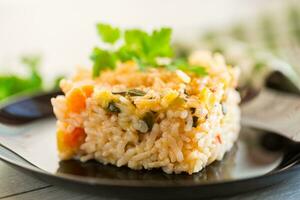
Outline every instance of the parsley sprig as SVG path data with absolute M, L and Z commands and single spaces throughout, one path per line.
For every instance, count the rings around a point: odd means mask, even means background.
M 205 68 L 205 67 L 193 65 L 189 65 L 188 61 L 184 58 L 178 58 L 174 60 L 170 65 L 166 66 L 168 70 L 174 71 L 178 69 L 183 71 L 187 71 L 197 74 L 195 75 L 203 76 L 208 74 Z
M 171 44 L 171 36 L 172 30 L 169 28 L 162 28 L 158 30 L 154 30 L 150 33 L 144 31 L 139 29 L 132 29 L 122 30 L 116 27 L 113 27 L 107 24 L 100 24 L 97 24 L 98 33 L 103 43 L 105 43 L 107 48 L 94 47 L 90 58 L 93 62 L 93 76 L 98 77 L 101 71 L 107 69 L 114 69 L 116 65 L 117 61 L 125 62 L 131 60 L 135 61 L 138 65 L 141 71 L 151 67 L 164 67 L 170 70 L 174 70 L 178 69 L 191 72 L 199 75 L 207 75 L 205 68 L 201 66 L 190 66 L 186 60 L 182 58 L 173 59 L 174 53 Z M 172 61 L 167 65 L 162 65 L 157 62 L 158 58 L 168 58 Z M 117 46 L 118 43 L 122 45 Z

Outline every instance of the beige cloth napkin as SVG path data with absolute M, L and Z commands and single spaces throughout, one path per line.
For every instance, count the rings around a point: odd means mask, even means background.
M 272 131 L 287 137 L 297 142 L 300 142 L 300 97 L 297 96 L 268 89 L 263 89 L 256 98 L 246 103 L 241 107 L 242 113 L 242 124 L 248 126 L 264 129 L 268 131 Z

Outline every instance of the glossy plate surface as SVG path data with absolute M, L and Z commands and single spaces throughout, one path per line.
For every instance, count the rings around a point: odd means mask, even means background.
M 141 198 L 154 199 L 174 198 L 178 199 L 187 198 L 212 197 L 227 196 L 268 186 L 282 181 L 287 178 L 299 169 L 298 165 L 299 157 L 299 145 L 287 139 L 272 133 L 265 133 L 265 132 L 244 127 L 241 132 L 239 140 L 232 150 L 226 154 L 224 160 L 212 164 L 200 172 L 192 175 L 183 174 L 177 175 L 168 175 L 159 170 L 146 171 L 148 170 L 137 171 L 131 170 L 125 167 L 120 168 L 110 165 L 103 165 L 94 161 L 83 163 L 73 160 L 60 162 L 57 156 L 55 140 L 55 119 L 50 117 L 36 121 L 16 126 L 1 125 L 0 130 L 0 158 L 12 165 L 20 169 L 34 174 L 51 183 L 68 186 L 72 189 L 83 191 L 96 192 L 103 196 L 126 198 Z M 39 106 L 33 106 L 35 110 L 35 118 L 44 118 L 43 111 L 48 110 L 44 108 L 51 105 L 44 98 L 43 103 L 39 102 Z M 17 115 L 21 107 L 24 107 L 24 100 L 21 105 L 18 101 L 14 103 L 14 108 L 10 107 L 10 111 L 15 109 L 16 113 L 10 113 L 10 115 Z M 29 101 L 31 105 L 35 103 L 29 99 L 25 102 Z M 26 109 L 22 109 L 23 116 Z M 2 112 L 6 107 L 2 107 Z M 36 114 L 40 112 L 40 116 Z

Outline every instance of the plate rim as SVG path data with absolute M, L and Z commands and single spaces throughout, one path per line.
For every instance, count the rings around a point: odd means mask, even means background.
M 116 180 L 118 181 L 112 179 L 87 177 L 84 178 L 81 176 L 71 174 L 57 173 L 51 173 L 38 168 L 27 161 L 29 164 L 24 164 L 20 162 L 6 157 L 0 154 L 0 159 L 6 163 L 16 167 L 33 173 L 37 175 L 50 177 L 55 179 L 59 179 L 65 181 L 69 181 L 77 183 L 82 184 L 93 186 L 99 186 L 122 187 L 145 187 L 160 188 L 193 187 L 206 187 L 221 186 L 240 183 L 240 184 L 250 182 L 257 181 L 294 172 L 295 171 L 300 170 L 300 164 L 296 164 L 287 166 L 281 169 L 274 171 L 261 175 L 252 177 L 248 177 L 235 180 L 216 181 L 210 182 L 195 182 L 191 183 L 187 182 L 183 184 L 176 181 L 162 180 Z M 9 149 L 2 145 L 0 147 L 4 148 L 19 157 L 23 159 L 23 158 Z

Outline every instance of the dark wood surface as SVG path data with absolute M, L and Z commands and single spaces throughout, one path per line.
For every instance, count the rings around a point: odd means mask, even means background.
M 37 179 L 15 169 L 0 161 L 0 199 L 9 200 L 58 200 L 62 199 L 75 200 L 89 200 L 104 199 L 99 196 L 72 191 L 59 187 L 47 184 Z M 238 200 L 242 199 L 249 200 L 255 199 L 262 200 L 295 200 L 300 199 L 300 173 L 294 177 L 280 184 L 261 190 L 232 197 L 225 199 L 232 200 Z

